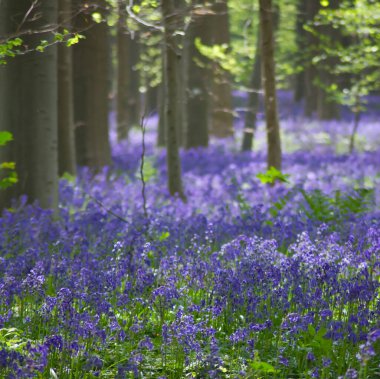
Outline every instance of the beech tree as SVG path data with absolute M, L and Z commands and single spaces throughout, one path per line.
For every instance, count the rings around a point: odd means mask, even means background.
M 177 125 L 178 103 L 177 99 L 178 93 L 178 87 L 176 83 L 179 67 L 176 42 L 175 33 L 177 24 L 176 19 L 177 15 L 173 4 L 173 0 L 162 0 L 161 6 L 164 29 L 164 71 L 165 101 L 164 99 L 165 118 L 164 118 L 166 134 L 168 181 L 169 192 L 172 195 L 178 194 L 183 200 L 184 198 L 181 177 L 181 172 L 178 143 Z
M 37 200 L 42 207 L 56 207 L 58 200 L 58 170 L 57 137 L 58 131 L 57 122 L 57 46 L 42 47 L 51 43 L 53 39 L 52 29 L 57 28 L 58 2 L 47 0 L 41 0 L 37 3 L 29 0 L 2 0 L 0 4 L 0 34 L 4 36 L 16 34 L 22 38 L 23 44 L 22 48 L 29 52 L 15 56 L 8 64 L 0 66 L 0 85 L 1 117 L 0 130 L 10 131 L 15 138 L 9 145 L 7 160 L 16 162 L 16 167 L 19 178 L 18 183 L 5 192 L 1 192 L 1 207 L 8 206 L 11 198 L 26 194 L 30 202 Z M 41 40 L 46 41 L 42 46 Z
M 318 96 L 315 95 L 318 93 L 318 88 L 316 84 L 317 70 L 314 64 L 312 64 L 312 61 L 315 56 L 319 54 L 318 49 L 318 39 L 314 34 L 310 33 L 306 33 L 305 37 L 306 41 L 307 49 L 304 72 L 305 98 L 305 105 L 304 112 L 306 117 L 311 117 L 317 109 L 317 102 Z M 306 3 L 305 12 L 306 10 L 305 21 L 310 24 L 314 18 L 318 13 L 320 6 L 319 1 L 309 1 Z
M 328 56 L 325 61 L 321 61 L 317 66 L 319 83 L 318 88 L 317 113 L 320 120 L 328 120 L 340 118 L 340 109 L 339 105 L 335 100 L 333 96 L 330 96 L 328 89 L 327 89 L 334 80 L 334 75 L 332 72 L 331 67 L 335 66 L 337 62 L 336 58 L 332 56 Z M 321 25 L 316 28 L 320 32 L 319 39 L 324 39 L 326 35 L 331 39 L 337 41 L 341 40 L 341 34 L 338 28 L 330 24 L 328 25 Z M 328 2 L 331 9 L 335 9 L 339 8 L 340 0 L 331 0 Z M 321 44 L 323 41 L 320 41 Z
M 184 146 L 186 122 L 186 101 L 185 64 L 183 44 L 183 32 L 185 28 L 186 2 L 185 0 L 178 0 L 173 4 L 175 15 L 175 41 L 175 45 L 177 57 L 176 84 L 177 88 L 176 101 L 176 118 L 177 120 L 176 125 L 178 146 Z M 157 144 L 162 147 L 165 146 L 166 137 L 165 124 L 165 103 L 164 99 L 166 95 L 165 87 L 166 77 L 166 72 L 164 68 L 162 71 L 162 81 L 159 90 L 158 106 L 159 110 L 159 119 Z M 162 51 L 162 66 L 164 66 L 165 54 L 165 50 L 163 47 Z
M 108 114 L 109 110 L 108 103 L 108 27 L 105 21 L 107 6 L 104 0 L 94 0 L 86 4 L 79 0 L 74 0 L 74 10 L 77 15 L 74 21 L 74 25 L 85 38 L 78 44 L 73 47 L 74 65 L 74 111 L 76 138 L 76 151 L 78 164 L 88 166 L 96 170 L 110 164 L 111 160 L 108 130 Z M 95 13 L 98 18 L 93 18 Z
M 72 65 L 72 49 L 67 47 L 65 43 L 59 43 L 57 47 L 58 49 L 58 152 L 59 176 L 67 172 L 72 175 L 76 175 L 76 158 L 74 132 L 74 115 Z M 58 4 L 59 8 L 58 19 L 61 31 L 67 30 L 71 30 L 72 9 L 71 4 L 71 0 L 59 0 Z
M 210 79 L 210 134 L 220 138 L 230 137 L 234 135 L 233 122 L 232 95 L 231 76 L 216 62 L 211 62 Z M 208 42 L 212 45 L 229 47 L 230 43 L 229 13 L 227 0 L 214 0 L 210 8 L 211 14 L 211 40 Z
M 259 106 L 259 93 L 261 86 L 261 38 L 260 27 L 258 28 L 256 50 L 253 68 L 250 80 L 250 91 L 248 95 L 248 104 L 247 111 L 245 117 L 245 125 L 243 135 L 242 147 L 242 151 L 251 151 L 253 146 L 253 140 L 254 134 L 256 130 L 256 122 L 257 114 Z
M 117 3 L 118 18 L 117 31 L 117 96 L 116 100 L 117 102 L 116 108 L 117 118 L 117 136 L 119 141 L 128 137 L 128 130 L 130 126 L 128 122 L 128 81 L 129 77 L 128 62 L 128 53 L 129 41 L 128 32 L 126 27 L 127 17 L 126 7 L 127 5 L 125 0 L 118 0 Z
M 274 50 L 274 40 L 273 31 L 274 29 L 272 0 L 259 0 L 260 23 L 261 39 L 262 63 L 262 80 L 265 97 L 265 114 L 266 118 L 267 146 L 268 150 L 267 155 L 267 159 L 268 169 L 273 167 L 280 171 L 282 164 L 281 143 L 277 107 L 277 99 L 275 77 Z
M 186 105 L 185 114 L 186 120 L 185 143 L 186 148 L 204 146 L 208 146 L 209 134 L 208 128 L 209 124 L 209 98 L 207 84 L 207 72 L 204 68 L 207 64 L 207 58 L 200 53 L 195 43 L 198 38 L 201 43 L 208 44 L 210 33 L 210 15 L 208 7 L 205 0 L 193 0 L 190 18 L 190 21 L 187 27 L 184 42 L 185 75 L 186 95 Z

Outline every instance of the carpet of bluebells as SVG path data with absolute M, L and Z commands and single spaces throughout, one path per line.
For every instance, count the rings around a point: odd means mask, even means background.
M 256 174 L 265 172 L 265 155 L 262 148 L 263 125 L 260 120 L 255 152 L 239 153 L 237 141 L 212 142 L 209 148 L 181 152 L 186 203 L 169 197 L 166 187 L 165 153 L 155 147 L 154 118 L 147 127 L 144 175 L 146 182 L 147 219 L 143 211 L 142 183 L 139 176 L 141 134 L 138 129 L 132 132 L 130 140 L 113 145 L 114 165 L 95 175 L 83 167 L 77 178 L 66 177 L 60 181 L 60 205 L 58 213 L 25 204 L 25 198 L 1 215 L 0 222 L 0 378 L 167 378 L 320 378 L 373 379 L 380 376 L 380 126 L 369 112 L 361 126 L 357 153 L 346 154 L 351 125 L 349 120 L 325 124 L 287 115 L 295 112 L 283 105 L 281 117 L 287 151 L 284 155 L 283 172 L 289 175 L 288 182 L 267 186 Z M 237 120 L 237 135 L 242 128 Z

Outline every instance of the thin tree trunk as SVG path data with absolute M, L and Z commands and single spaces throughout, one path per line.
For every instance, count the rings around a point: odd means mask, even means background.
M 76 148 L 78 165 L 85 165 L 97 170 L 111 163 L 110 146 L 108 132 L 108 69 L 108 28 L 106 22 L 95 23 L 90 14 L 83 12 L 76 17 L 76 26 L 86 38 L 74 47 L 74 111 L 76 131 Z M 96 0 L 97 11 L 104 15 L 105 4 L 104 0 Z M 82 1 L 76 0 L 77 10 L 81 9 Z
M 267 135 L 268 153 L 267 160 L 268 168 L 272 167 L 272 166 L 281 171 L 282 159 L 280 134 L 277 110 L 277 101 L 275 77 L 274 52 L 273 19 L 273 13 L 272 0 L 259 0 L 260 12 L 260 24 L 262 47 L 262 79 L 265 96 L 265 107 Z
M 10 146 L 10 154 L 9 159 L 16 162 L 16 168 L 19 178 L 18 184 L 10 188 L 8 193 L 3 197 L 2 206 L 9 206 L 9 198 L 27 194 L 29 203 L 37 200 L 42 207 L 49 207 L 56 208 L 58 201 L 58 166 L 57 137 L 58 131 L 57 122 L 57 46 L 48 47 L 43 53 L 35 51 L 16 57 L 6 65 L 0 68 L 3 72 L 1 86 L 6 92 L 6 100 L 3 96 L 2 112 L 6 113 L 2 119 L 1 129 L 11 131 L 14 136 L 14 140 Z M 50 26 L 54 28 L 57 24 L 58 8 L 57 3 L 49 0 L 40 0 L 37 17 L 37 8 L 31 8 L 31 2 L 27 0 L 7 0 L 0 2 L 0 13 L 11 19 L 6 35 L 29 28 L 36 31 Z M 41 35 L 37 33 L 23 36 L 24 45 L 31 49 L 36 48 L 40 43 Z
M 247 111 L 245 115 L 245 125 L 243 134 L 242 151 L 251 151 L 253 147 L 253 142 L 254 134 L 256 130 L 256 119 L 259 106 L 259 93 L 261 86 L 261 39 L 260 26 L 258 29 L 256 49 L 254 62 L 254 66 L 252 72 L 250 82 L 250 91 L 248 95 L 248 107 Z
M 355 148 L 355 140 L 359 126 L 361 113 L 359 112 L 361 111 L 356 111 L 354 117 L 354 124 L 352 132 L 350 138 L 349 150 L 350 154 L 352 154 Z
M 64 43 L 58 44 L 58 156 L 59 176 L 63 175 L 64 173 L 68 173 L 72 175 L 76 175 L 76 163 L 75 150 L 74 127 L 73 94 L 72 71 L 72 49 L 67 47 Z M 59 25 L 64 29 L 71 30 L 71 19 L 72 15 L 71 8 L 71 0 L 59 0 Z
M 129 130 L 128 119 L 128 76 L 129 72 L 128 61 L 128 50 L 130 37 L 127 34 L 126 23 L 127 19 L 126 14 L 126 7 L 127 5 L 125 0 L 118 0 L 118 16 L 119 16 L 117 28 L 117 111 L 117 136 L 119 141 L 127 138 Z
M 177 124 L 178 103 L 177 99 L 178 89 L 176 82 L 179 67 L 178 60 L 176 41 L 174 34 L 176 29 L 176 16 L 173 4 L 173 0 L 162 0 L 162 14 L 164 22 L 164 57 L 165 85 L 166 92 L 165 101 L 165 113 L 166 135 L 167 154 L 168 184 L 169 191 L 172 196 L 177 194 L 184 199 L 181 177 L 181 170 L 178 143 Z
M 211 83 L 210 86 L 211 94 L 210 109 L 211 115 L 210 133 L 219 138 L 224 138 L 234 136 L 233 121 L 232 96 L 231 79 L 229 73 L 227 72 L 215 62 L 213 62 L 210 74 Z M 227 0 L 220 0 L 214 1 L 211 7 L 213 14 L 211 17 L 212 21 L 211 40 L 212 45 L 217 45 L 230 44 L 229 15 Z
M 194 43 L 198 37 L 204 43 L 209 37 L 209 27 L 207 13 L 208 10 L 205 4 L 205 0 L 200 1 L 192 0 L 193 8 L 191 12 L 191 19 L 186 31 L 184 42 L 184 47 L 186 95 L 186 111 L 185 115 L 186 119 L 185 144 L 186 148 L 204 146 L 208 146 L 209 135 L 208 126 L 209 117 L 208 108 L 209 98 L 207 86 L 207 78 L 205 69 L 199 66 L 199 62 L 207 66 L 207 60 L 198 50 Z

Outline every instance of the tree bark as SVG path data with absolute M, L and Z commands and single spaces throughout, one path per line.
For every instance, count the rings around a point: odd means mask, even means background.
M 161 147 L 165 147 L 166 145 L 166 137 L 165 114 L 165 105 L 166 91 L 165 84 L 166 86 L 164 60 L 165 58 L 163 54 L 162 65 L 162 81 L 159 87 L 159 95 L 160 95 L 158 100 L 159 116 L 158 129 L 157 142 L 157 146 Z
M 338 103 L 331 99 L 326 89 L 330 84 L 334 82 L 334 76 L 331 72 L 331 68 L 337 63 L 335 58 L 331 57 L 328 57 L 323 64 L 318 67 L 318 72 L 320 84 L 318 92 L 317 109 L 318 118 L 322 120 L 328 120 L 339 119 L 340 115 L 340 108 Z M 338 29 L 333 28 L 331 25 L 326 25 L 318 28 L 318 31 L 324 36 L 326 36 L 333 41 L 341 40 L 341 35 Z M 339 7 L 340 0 L 330 0 L 329 8 L 334 9 L 340 8 Z
M 257 40 L 254 64 L 250 80 L 250 91 L 248 95 L 248 107 L 247 111 L 245 115 L 245 125 L 243 134 L 242 151 L 251 151 L 253 147 L 253 142 L 254 134 L 256 130 L 256 119 L 259 106 L 259 92 L 261 88 L 261 39 L 260 26 L 257 35 Z
M 179 33 L 176 33 L 175 40 L 177 59 L 176 79 L 175 81 L 177 88 L 177 97 L 176 116 L 177 120 L 176 124 L 178 145 L 183 147 L 185 138 L 186 118 L 186 97 L 185 76 L 186 74 L 185 70 L 184 49 L 182 48 L 183 38 Z M 165 124 L 165 101 L 164 101 L 166 90 L 165 88 L 166 74 L 165 68 L 162 71 L 162 82 L 159 91 L 159 102 L 158 100 L 159 113 L 158 138 L 157 142 L 158 146 L 165 146 L 166 137 Z M 178 0 L 173 4 L 175 17 L 175 25 L 176 31 L 183 31 L 184 29 L 186 6 L 186 2 L 183 0 Z M 162 67 L 164 67 L 165 53 L 163 48 L 162 63 Z
M 165 123 L 166 135 L 167 157 L 168 179 L 168 185 L 169 191 L 172 196 L 177 195 L 184 199 L 181 177 L 181 170 L 179 154 L 177 126 L 178 103 L 177 99 L 178 89 L 176 82 L 179 67 L 175 35 L 176 25 L 176 16 L 173 4 L 173 0 L 162 0 L 161 6 L 164 23 L 164 55 L 165 87 L 166 93 L 165 100 Z
M 134 33 L 129 33 L 127 36 L 129 40 L 128 45 L 128 60 L 127 65 L 129 78 L 128 83 L 127 89 L 128 105 L 127 111 L 128 121 L 129 128 L 140 125 L 142 111 L 141 107 L 140 84 L 140 75 L 137 69 L 137 65 L 140 59 L 140 53 L 139 32 Z
M 10 146 L 8 160 L 15 161 L 19 182 L 5 193 L 1 193 L 1 207 L 9 206 L 10 198 L 26 194 L 30 203 L 37 200 L 41 207 L 57 208 L 58 198 L 57 107 L 57 45 L 47 47 L 43 53 L 32 51 L 14 58 L 5 66 L 0 67 L 1 75 L 0 88 L 4 91 L 2 97 L 2 113 L 1 130 L 7 130 L 13 133 L 14 139 Z M 40 43 L 41 39 L 52 39 L 37 32 L 47 27 L 56 28 L 58 15 L 57 2 L 46 0 L 41 0 L 38 7 L 32 6 L 30 0 L 7 0 L 0 2 L 0 13 L 2 18 L 10 18 L 5 23 L 7 27 L 6 34 L 31 30 L 36 33 L 23 35 L 24 46 L 31 50 L 36 48 Z
M 281 147 L 279 124 L 277 110 L 277 101 L 275 77 L 274 51 L 273 20 L 273 13 L 272 0 L 259 0 L 260 14 L 260 21 L 262 56 L 262 80 L 265 96 L 265 106 L 268 152 L 267 159 L 268 169 L 272 166 L 281 171 L 282 162 Z
M 192 3 L 191 19 L 186 31 L 184 42 L 184 47 L 186 95 L 186 103 L 185 114 L 186 120 L 185 143 L 185 148 L 190 148 L 204 146 L 208 146 L 209 134 L 208 126 L 209 120 L 209 98 L 207 84 L 206 70 L 200 66 L 200 62 L 203 66 L 207 66 L 207 59 L 200 53 L 195 45 L 196 38 L 199 38 L 204 44 L 209 38 L 209 19 L 207 16 L 209 11 L 204 0 L 193 0 Z
M 185 116 L 186 112 L 185 107 L 186 102 L 185 71 L 185 64 L 183 44 L 183 38 L 182 34 L 177 33 L 176 39 L 177 59 L 178 63 L 177 76 L 176 84 L 177 82 L 177 130 L 178 140 L 179 146 L 184 146 L 185 136 Z M 176 31 L 184 32 L 185 27 L 186 0 L 176 0 L 174 5 L 175 9 L 176 17 Z
M 91 14 L 95 10 L 105 16 L 106 3 L 102 0 L 98 0 L 92 3 L 91 11 L 86 13 L 86 8 L 81 8 L 81 0 L 75 0 L 76 12 L 81 11 L 76 18 L 75 26 L 86 38 L 74 46 L 74 111 L 76 134 L 76 145 L 77 163 L 98 170 L 111 163 L 110 149 L 108 131 L 108 74 L 108 30 L 107 25 L 104 21 L 97 23 L 93 20 Z
M 231 79 L 230 75 L 216 62 L 212 62 L 212 68 L 210 72 L 210 77 L 211 81 L 210 88 L 211 93 L 210 110 L 211 114 L 210 133 L 218 138 L 224 138 L 234 136 L 233 121 L 232 96 Z M 211 20 L 211 45 L 230 45 L 229 14 L 227 0 L 214 0 L 211 9 L 212 13 Z
M 117 137 L 119 141 L 127 138 L 129 130 L 128 117 L 128 107 L 129 103 L 128 96 L 128 79 L 129 73 L 128 60 L 129 38 L 126 26 L 127 17 L 126 12 L 126 7 L 127 5 L 125 0 L 118 0 L 118 13 L 117 36 L 117 107 L 116 111 L 117 115 Z
M 72 175 L 76 175 L 75 141 L 74 136 L 73 83 L 72 70 L 72 49 L 66 46 L 64 42 L 58 45 L 58 156 L 59 176 L 63 175 L 64 173 L 68 173 Z M 62 29 L 71 30 L 71 19 L 72 15 L 71 4 L 71 0 L 59 0 L 58 4 L 59 8 L 58 21 Z
M 308 1 L 298 0 L 297 9 L 298 13 L 296 23 L 296 44 L 297 42 L 299 60 L 298 64 L 304 67 L 306 62 L 305 55 L 305 51 L 307 48 L 307 33 L 304 28 L 306 20 L 307 6 Z M 303 70 L 296 74 L 294 80 L 294 102 L 300 102 L 305 96 L 305 70 Z
M 318 86 L 316 85 L 317 71 L 316 67 L 311 63 L 312 59 L 318 54 L 318 38 L 314 35 L 312 33 L 308 32 L 305 37 L 306 37 L 307 53 L 307 61 L 305 65 L 304 75 L 305 81 L 305 102 L 304 113 L 306 117 L 311 117 L 316 112 L 317 108 L 317 100 Z M 319 11 L 320 7 L 319 1 L 307 1 L 306 4 L 306 22 L 311 22 Z

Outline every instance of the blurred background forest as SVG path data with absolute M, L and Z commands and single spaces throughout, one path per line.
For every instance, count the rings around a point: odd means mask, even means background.
M 88 166 L 96 172 L 111 164 L 112 146 L 131 137 L 136 132 L 154 132 L 155 144 L 168 150 L 167 156 L 170 193 L 182 194 L 180 166 L 178 150 L 208 146 L 210 140 L 233 141 L 234 148 L 245 151 L 267 147 L 268 166 L 281 170 L 281 145 L 289 152 L 300 144 L 307 149 L 313 147 L 313 142 L 330 144 L 341 153 L 377 147 L 379 132 L 370 121 L 379 109 L 380 65 L 380 7 L 376 0 L 283 0 L 263 1 L 241 0 L 88 0 L 1 0 L 0 5 L 0 128 L 3 132 L 3 144 L 14 138 L 0 149 L 4 187 L 10 187 L 1 193 L 2 207 L 10 204 L 11 198 L 26 193 L 31 201 L 38 199 L 43 206 L 57 206 L 58 177 L 66 174 L 75 175 L 78 166 Z M 265 119 L 267 123 L 267 143 L 260 127 Z M 359 129 L 366 137 L 355 138 Z M 277 107 L 276 92 L 280 99 Z

